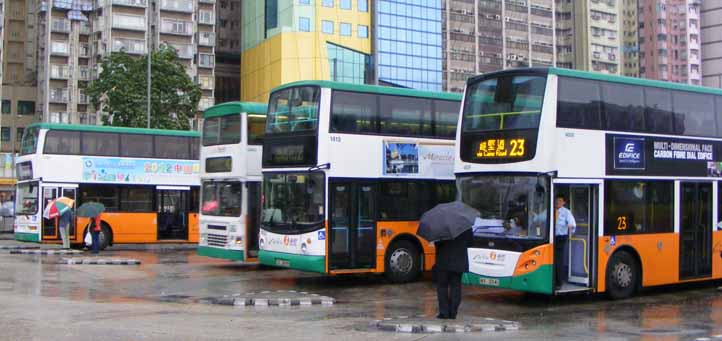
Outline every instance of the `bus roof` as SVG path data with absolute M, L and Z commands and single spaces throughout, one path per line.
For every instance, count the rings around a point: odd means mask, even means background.
M 545 73 L 568 77 L 602 81 L 641 86 L 663 88 L 665 89 L 687 91 L 717 95 L 722 95 L 722 89 L 678 83 L 663 81 L 608 74 L 594 72 L 550 67 L 552 68 L 520 68 L 498 71 L 470 78 L 468 82 L 473 82 L 483 77 L 495 74 L 522 72 L 526 70 L 536 73 Z
M 354 84 L 340 82 L 317 80 L 309 80 L 307 81 L 300 81 L 288 83 L 275 88 L 272 92 L 292 87 L 305 86 L 315 86 L 337 90 L 370 93 L 423 98 L 456 101 L 461 101 L 461 94 L 442 92 L 434 92 L 403 88 L 383 86 Z
M 266 114 L 267 110 L 267 104 L 251 102 L 242 102 L 234 101 L 232 102 L 227 102 L 215 105 L 209 108 L 204 111 L 204 118 L 208 118 L 231 115 L 242 113 L 259 114 Z
M 28 128 L 36 128 L 52 130 L 61 130 L 80 131 L 95 132 L 118 133 L 135 134 L 156 135 L 177 136 L 200 137 L 200 133 L 195 131 L 167 130 L 161 129 L 130 128 L 126 127 L 105 126 L 87 125 L 59 124 L 44 123 L 35 123 L 28 126 Z

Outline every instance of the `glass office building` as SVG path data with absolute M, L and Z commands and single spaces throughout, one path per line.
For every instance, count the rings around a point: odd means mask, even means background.
M 378 84 L 393 85 L 429 91 L 441 91 L 443 82 L 442 77 L 443 68 L 442 61 L 442 5 L 441 0 L 377 0 L 375 8 L 375 41 Z

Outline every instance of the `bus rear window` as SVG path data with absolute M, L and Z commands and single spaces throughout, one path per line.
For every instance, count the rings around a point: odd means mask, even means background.
M 318 104 L 320 92 L 320 88 L 316 87 L 295 87 L 277 91 L 272 94 L 270 98 L 266 126 L 266 134 L 299 132 L 308 131 L 315 131 L 318 124 Z
M 503 76 L 501 77 L 485 79 L 477 83 L 469 85 L 464 106 L 464 116 L 463 127 L 464 131 L 491 131 L 538 128 L 541 114 L 542 102 L 547 78 L 539 76 Z

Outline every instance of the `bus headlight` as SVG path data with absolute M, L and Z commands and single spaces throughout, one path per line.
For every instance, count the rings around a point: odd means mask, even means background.
M 307 254 L 307 245 L 304 243 L 302 243 L 301 248 L 301 250 L 303 254 Z
M 259 241 L 259 249 L 263 249 L 265 244 L 265 242 L 263 238 L 260 238 Z

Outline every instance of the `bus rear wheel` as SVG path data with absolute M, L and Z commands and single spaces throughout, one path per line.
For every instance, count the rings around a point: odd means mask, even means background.
M 639 280 L 639 266 L 634 258 L 627 251 L 619 251 L 612 255 L 607 266 L 606 277 L 606 290 L 610 299 L 623 299 L 632 296 L 636 291 Z
M 421 259 L 420 252 L 414 244 L 406 240 L 401 240 L 393 243 L 386 251 L 385 270 L 385 275 L 392 283 L 404 283 L 413 281 L 417 279 L 421 272 Z

